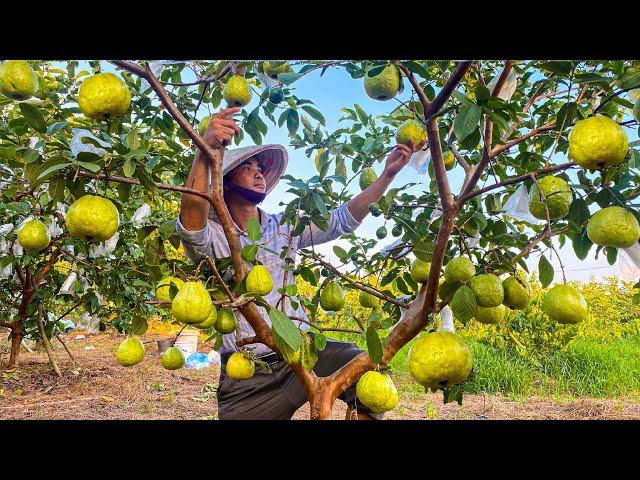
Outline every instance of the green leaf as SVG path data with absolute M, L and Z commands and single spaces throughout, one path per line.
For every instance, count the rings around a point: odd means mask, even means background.
M 456 115 L 454 123 L 454 133 L 457 139 L 461 141 L 468 137 L 478 125 L 482 112 L 481 108 L 474 104 L 462 105 L 458 114 Z
M 359 119 L 362 124 L 366 124 L 368 120 L 368 116 L 365 110 L 357 104 L 355 104 L 354 107 L 356 112 Z
M 489 100 L 491 96 L 491 93 L 488 88 L 480 83 L 478 83 L 475 90 L 476 103 L 480 106 L 485 105 Z
M 574 120 L 577 114 L 578 110 L 577 104 L 574 102 L 568 102 L 563 105 L 559 110 L 556 116 L 556 121 L 554 129 L 559 132 L 561 132 L 569 126 Z
M 36 184 L 42 183 L 41 181 L 47 178 L 51 174 L 55 172 L 65 168 L 73 164 L 65 161 L 64 163 L 58 163 L 46 169 L 41 172 L 33 183 Z
M 618 249 L 614 247 L 606 247 L 605 250 L 607 258 L 609 265 L 613 265 L 615 264 L 617 259 Z
M 540 280 L 544 289 L 549 286 L 553 280 L 554 276 L 554 271 L 553 267 L 543 254 L 541 255 L 538 266 Z
M 255 259 L 257 255 L 259 249 L 258 245 L 254 244 L 250 245 L 246 245 L 242 248 L 241 255 L 244 260 L 248 262 L 253 262 Z
M 413 252 L 416 257 L 421 260 L 427 262 L 431 262 L 433 256 L 434 248 L 433 242 L 430 239 L 423 238 L 416 241 L 413 248 Z
M 290 284 L 285 286 L 285 293 L 289 296 L 291 297 L 297 295 L 298 290 L 296 284 Z
M 406 61 L 408 62 L 403 62 L 403 65 L 407 67 L 409 70 L 427 80 L 431 77 L 430 76 L 428 72 L 423 66 L 418 63 L 414 61 Z
M 336 255 L 342 262 L 346 262 L 348 258 L 347 259 L 348 255 L 347 253 L 344 249 L 339 246 L 335 246 L 334 245 L 333 250 Z
M 297 80 L 303 76 L 303 74 L 299 73 L 281 73 L 279 74 L 278 75 L 278 80 L 285 85 L 290 85 Z
M 305 111 L 313 118 L 318 121 L 321 125 L 325 126 L 326 122 L 325 118 L 324 117 L 319 111 L 314 108 L 310 106 L 305 105 L 305 106 L 300 107 Z
M 30 203 L 26 202 L 11 202 L 4 205 L 0 204 L 0 208 L 4 207 L 6 210 L 13 211 L 19 213 L 27 213 L 31 211 L 32 207 Z
M 366 340 L 368 353 L 371 360 L 373 364 L 379 364 L 382 360 L 383 351 L 382 348 L 382 344 L 376 330 L 373 326 L 369 326 L 366 331 Z
M 101 166 L 94 163 L 81 161 L 77 161 L 77 164 L 88 170 L 93 173 L 97 173 L 101 170 Z
M 51 195 L 55 200 L 59 201 L 63 201 L 65 197 L 64 196 L 66 179 L 62 176 L 57 176 L 49 181 L 49 185 L 48 190 Z
M 247 223 L 247 233 L 250 239 L 255 242 L 260 240 L 262 238 L 261 225 L 259 221 L 254 217 L 250 217 Z
M 316 333 L 314 338 L 314 342 L 317 350 L 319 351 L 323 351 L 326 347 L 327 339 L 325 335 L 321 333 Z
M 464 141 L 460 142 L 460 147 L 461 149 L 470 151 L 475 150 L 476 146 L 478 146 L 480 142 L 481 138 L 480 128 L 475 128 L 471 133 L 471 134 L 466 137 Z
M 307 333 L 302 334 L 301 357 L 301 364 L 307 371 L 311 371 L 316 364 L 318 360 L 318 355 L 316 347 L 314 341 L 313 343 Z
M 297 111 L 290 109 L 288 114 L 287 117 L 287 128 L 290 134 L 291 135 L 295 134 L 299 126 L 299 116 Z
M 131 178 L 135 171 L 137 166 L 135 160 L 134 160 L 130 158 L 125 161 L 123 165 L 123 172 L 125 177 L 130 178 Z
M 132 319 L 131 332 L 135 335 L 142 335 L 146 332 L 148 328 L 148 324 L 146 319 L 143 314 L 135 314 Z
M 569 61 L 547 61 L 549 62 L 544 62 L 539 66 L 543 69 L 556 74 L 563 76 L 567 76 L 570 74 L 573 67 L 573 62 Z
M 640 84 L 640 65 L 634 65 L 627 68 L 621 77 L 615 82 L 619 88 L 625 89 L 633 87 Z
M 46 124 L 44 119 L 42 115 L 38 109 L 32 105 L 27 103 L 22 102 L 18 104 L 23 116 L 29 125 L 37 131 L 41 133 L 46 133 Z
M 577 198 L 571 204 L 568 216 L 568 220 L 577 224 L 581 226 L 590 218 L 590 214 L 588 206 L 585 200 L 581 198 Z
M 145 247 L 144 254 L 144 261 L 146 265 L 153 266 L 158 266 L 160 263 L 160 261 L 164 255 L 164 245 L 157 236 L 148 241 Z
M 176 233 L 176 219 L 172 219 L 164 222 L 158 227 L 158 234 L 164 239 Z
M 301 346 L 302 340 L 302 336 L 300 332 L 289 317 L 280 311 L 274 308 L 269 310 L 269 317 L 271 321 L 273 330 L 284 340 L 289 347 L 295 351 Z
M 320 213 L 322 215 L 325 217 L 329 217 L 329 213 L 328 211 L 325 203 L 321 196 L 316 192 L 313 192 L 312 197 L 314 204 Z
M 591 247 L 593 244 L 587 235 L 586 227 L 581 230 L 583 231 L 574 234 L 572 241 L 572 245 L 575 253 L 578 259 L 585 260 Z

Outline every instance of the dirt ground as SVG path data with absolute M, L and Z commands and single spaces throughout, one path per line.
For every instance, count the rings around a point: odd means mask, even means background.
M 19 369 L 12 371 L 0 371 L 0 419 L 217 419 L 216 391 L 219 373 L 218 365 L 198 370 L 184 369 L 173 371 L 164 370 L 161 366 L 155 342 L 146 344 L 147 354 L 142 363 L 130 368 L 119 367 L 112 354 L 122 337 L 106 334 L 89 335 L 79 330 L 61 337 L 75 358 L 74 364 L 56 339 L 53 344 L 55 355 L 64 376 L 58 379 L 51 369 L 44 350 L 30 353 L 23 350 Z M 466 395 L 462 407 L 455 403 L 443 404 L 441 394 L 418 394 L 401 389 L 399 406 L 387 416 L 393 420 L 477 419 L 640 419 L 640 403 L 631 399 L 556 399 L 547 397 L 513 400 L 500 396 Z M 333 419 L 344 419 L 346 406 L 338 400 L 333 408 Z M 296 412 L 294 419 L 308 419 L 309 408 L 307 403 Z M 161 335 L 145 335 L 143 341 L 158 340 Z M 6 365 L 8 354 L 4 353 L 0 359 Z M 395 379 L 398 386 L 410 379 Z M 205 346 L 199 351 L 208 352 L 211 347 Z

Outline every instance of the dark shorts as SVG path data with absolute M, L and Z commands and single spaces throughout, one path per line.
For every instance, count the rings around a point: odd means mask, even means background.
M 280 361 L 270 366 L 271 374 L 263 368 L 257 368 L 253 377 L 247 380 L 233 380 L 226 375 L 226 361 L 223 360 L 217 393 L 218 403 L 218 416 L 220 420 L 290 420 L 294 413 L 308 401 L 304 391 L 296 375 L 284 361 Z M 323 377 L 332 374 L 362 352 L 355 343 L 328 340 L 324 350 L 318 352 L 318 360 L 314 368 L 316 375 Z M 367 413 L 376 418 L 382 418 L 383 414 L 374 414 L 356 398 L 355 383 L 341 394 L 338 398 L 357 411 Z

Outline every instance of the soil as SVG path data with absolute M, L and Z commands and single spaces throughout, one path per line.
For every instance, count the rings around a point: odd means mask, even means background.
M 44 348 L 30 353 L 22 351 L 19 368 L 13 371 L 0 370 L 0 419 L 217 419 L 216 391 L 220 368 L 214 365 L 200 370 L 186 369 L 167 371 L 162 368 L 155 340 L 162 339 L 163 335 L 144 335 L 148 354 L 141 363 L 129 368 L 119 367 L 112 354 L 123 337 L 108 333 L 92 334 L 77 330 L 61 337 L 75 358 L 73 362 L 57 339 L 53 340 L 54 354 L 62 372 L 62 378 L 57 377 L 50 367 Z M 441 394 L 416 393 L 401 387 L 411 380 L 407 378 L 395 380 L 402 390 L 398 408 L 387 414 L 387 418 L 397 420 L 482 419 L 640 419 L 640 403 L 635 399 L 562 398 L 540 397 L 513 399 L 497 395 L 465 395 L 463 405 L 452 402 L 444 405 Z M 345 419 L 346 405 L 338 400 L 333 409 L 333 419 Z M 308 419 L 309 407 L 307 403 L 296 412 L 293 419 Z M 8 354 L 3 352 L 0 344 L 0 365 L 6 366 Z M 198 350 L 207 353 L 211 346 L 203 346 Z

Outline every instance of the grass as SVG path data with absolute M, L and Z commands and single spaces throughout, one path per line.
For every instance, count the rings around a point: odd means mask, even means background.
M 550 396 L 554 398 L 573 397 L 624 397 L 640 395 L 640 336 L 606 341 L 583 339 L 572 342 L 565 351 L 559 350 L 544 356 L 537 360 L 524 358 L 511 350 L 502 350 L 470 338 L 465 339 L 472 352 L 474 360 L 475 377 L 468 386 L 470 393 L 501 394 L 514 400 L 530 396 Z M 408 353 L 413 341 L 400 350 L 390 363 L 398 388 L 407 393 L 418 394 L 424 392 L 423 388 L 410 378 L 408 363 Z M 359 348 L 365 348 L 364 340 L 357 338 Z
M 537 361 L 524 359 L 516 353 L 509 350 L 503 350 L 472 340 L 467 341 L 473 353 L 476 376 L 470 385 L 471 392 L 499 393 L 517 398 L 535 395 L 545 395 L 560 398 L 564 396 L 575 397 L 623 397 L 640 393 L 640 337 L 602 342 L 595 340 L 578 340 L 569 345 L 566 351 L 557 351 L 543 357 Z

